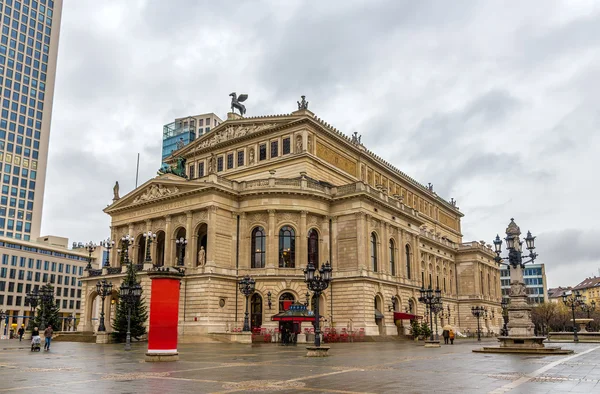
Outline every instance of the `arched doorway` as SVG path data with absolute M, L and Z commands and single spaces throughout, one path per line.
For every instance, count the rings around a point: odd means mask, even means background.
M 156 244 L 156 248 L 155 265 L 159 266 L 163 266 L 164 264 L 165 242 L 165 232 L 163 231 L 158 231 L 157 233 Z
M 197 265 L 203 265 L 206 263 L 207 243 L 207 224 L 202 222 L 198 228 L 196 235 L 197 235 L 197 249 L 199 257 L 197 261 Z M 204 261 L 200 261 L 200 255 L 204 256 L 203 257 Z M 201 253 L 202 249 L 205 252 Z
M 145 239 L 141 233 L 137 238 L 135 243 L 136 245 L 137 250 L 135 264 L 140 264 L 144 263 L 145 257 Z
M 87 331 L 91 331 L 96 332 L 97 327 L 99 323 L 98 318 L 98 308 L 99 310 L 98 303 L 99 299 L 98 295 L 96 291 L 92 291 L 87 297 L 85 315 L 85 326 Z
M 251 319 L 250 323 L 251 325 L 251 329 L 258 328 L 262 327 L 262 305 L 263 301 L 261 296 L 257 292 L 251 296 Z
M 184 241 L 186 240 L 186 230 L 184 227 L 180 227 L 175 233 L 174 257 L 175 265 L 180 266 L 184 266 L 186 250 L 186 245 Z
M 378 294 L 374 299 L 374 311 L 375 323 L 377 324 L 379 331 L 379 335 L 384 335 L 384 316 L 382 312 L 382 305 L 383 305 L 381 297 Z
M 288 292 L 284 292 L 286 293 L 281 294 L 279 298 L 279 311 L 280 313 L 285 311 L 285 305 L 293 303 L 295 300 L 295 298 L 293 294 Z

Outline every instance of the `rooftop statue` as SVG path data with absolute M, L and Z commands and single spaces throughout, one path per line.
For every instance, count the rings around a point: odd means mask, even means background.
M 185 172 L 186 168 L 186 159 L 178 156 L 176 165 L 167 167 L 160 168 L 157 173 L 159 175 L 167 174 L 170 173 L 184 178 L 188 178 Z
M 246 113 L 246 109 L 244 105 L 240 103 L 245 101 L 248 97 L 248 95 L 246 94 L 242 94 L 238 97 L 235 91 L 228 96 L 232 96 L 231 104 L 231 108 L 233 113 L 235 113 L 235 108 L 237 108 L 242 116 Z

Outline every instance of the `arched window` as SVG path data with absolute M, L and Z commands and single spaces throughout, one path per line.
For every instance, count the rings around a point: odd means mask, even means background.
M 396 274 L 395 261 L 395 245 L 393 239 L 389 239 L 389 259 L 390 269 L 391 275 L 395 276 Z
M 316 266 L 318 266 L 319 258 L 319 235 L 316 229 L 311 229 L 308 233 L 308 262 L 312 262 Z
M 252 250 L 251 259 L 251 268 L 265 268 L 266 237 L 263 227 L 256 227 L 252 232 L 251 246 Z
M 252 328 L 258 328 L 262 326 L 262 298 L 259 294 L 255 293 L 251 298 L 251 319 L 250 323 Z
M 377 272 L 378 268 L 377 244 L 377 237 L 375 233 L 373 233 L 375 232 L 371 233 L 371 267 L 374 272 Z
M 279 232 L 279 268 L 295 268 L 295 232 L 293 228 L 289 226 L 283 226 Z
M 411 264 L 410 253 L 410 249 L 409 245 L 407 245 L 405 246 L 406 264 L 406 270 L 407 278 L 410 279 L 411 279 Z
M 490 275 L 488 272 L 487 277 L 487 286 L 488 296 L 492 295 L 491 294 L 491 288 Z
M 280 295 L 279 300 L 279 312 L 284 312 L 285 310 L 285 304 L 286 304 L 291 301 L 291 303 L 293 303 L 295 299 L 294 295 L 291 293 L 287 292 Z

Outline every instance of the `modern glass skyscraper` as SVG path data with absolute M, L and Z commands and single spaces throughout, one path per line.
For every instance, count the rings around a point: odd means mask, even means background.
M 52 108 L 62 7 L 63 0 L 0 0 L 0 27 L 1 31 L 0 48 L 0 184 L 2 189 L 0 195 L 0 235 L 25 240 L 36 239 L 40 233 Z

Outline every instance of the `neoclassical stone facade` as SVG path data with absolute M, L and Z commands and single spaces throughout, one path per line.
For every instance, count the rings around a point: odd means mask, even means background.
M 462 243 L 461 214 L 454 201 L 448 202 L 437 195 L 431 186 L 422 185 L 366 149 L 356 136 L 349 138 L 304 108 L 287 115 L 245 118 L 232 114 L 217 128 L 174 153 L 185 160 L 187 179 L 171 174 L 159 175 L 116 201 L 104 211 L 112 217 L 111 236 L 116 242 L 128 233 L 136 240 L 128 253 L 139 268 L 147 302 L 150 283 L 141 267 L 146 253 L 144 232 L 153 231 L 158 239 L 149 247 L 153 264 L 175 266 L 181 253 L 176 240 L 182 238 L 189 240 L 181 263 L 186 269 L 181 290 L 180 315 L 180 334 L 183 341 L 199 341 L 209 333 L 226 331 L 243 324 L 245 302 L 237 287 L 237 280 L 248 273 L 256 280 L 256 292 L 250 300 L 253 326 L 277 327 L 270 317 L 279 312 L 281 300 L 291 298 L 304 303 L 307 293 L 302 271 L 310 260 L 321 263 L 329 261 L 333 268 L 333 282 L 320 301 L 321 314 L 328 320 L 323 324 L 341 327 L 365 328 L 367 335 L 404 335 L 405 331 L 393 321 L 394 310 L 423 316 L 425 308 L 417 301 L 421 286 L 438 286 L 442 290 L 444 309 L 441 325 L 449 322 L 462 330 L 475 330 L 477 324 L 470 312 L 471 305 L 487 306 L 491 313 L 482 325 L 484 329 L 498 332 L 501 324 L 499 269 L 490 246 L 482 242 Z M 97 277 L 82 278 L 84 286 L 82 309 L 90 314 Z M 118 287 L 122 274 L 113 268 L 102 273 Z M 113 252 L 110 266 L 119 268 L 119 255 Z M 83 316 L 84 329 L 91 327 L 91 320 Z

